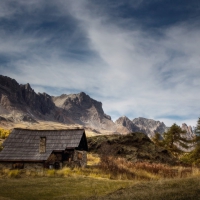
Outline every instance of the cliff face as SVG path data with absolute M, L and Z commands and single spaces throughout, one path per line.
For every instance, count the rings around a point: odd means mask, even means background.
M 58 117 L 62 119 L 64 114 L 66 118 L 70 118 L 74 123 L 81 124 L 87 126 L 89 126 L 100 129 L 114 130 L 115 128 L 114 129 L 115 124 L 112 122 L 111 117 L 105 114 L 102 107 L 102 103 L 95 100 L 91 98 L 83 92 L 80 92 L 82 93 L 68 95 L 64 94 L 60 96 L 52 98 L 55 104 L 58 108 L 63 109 L 63 113 Z
M 134 124 L 141 129 L 141 131 L 147 134 L 150 138 L 157 132 L 161 134 L 165 132 L 167 128 L 165 124 L 163 122 L 152 120 L 154 119 L 148 119 L 140 117 L 138 118 L 136 118 L 132 120 L 133 124 Z
M 122 117 L 120 117 L 117 121 L 116 119 L 115 124 L 119 126 L 120 125 L 127 128 L 128 132 L 141 132 L 141 129 L 133 123 L 130 119 L 125 116 Z
M 38 94 L 33 90 L 29 84 L 25 84 L 27 85 L 20 85 L 21 90 L 23 99 L 28 107 L 32 110 L 36 111 L 44 115 L 50 113 L 50 111 L 55 109 L 55 105 L 52 100 L 50 96 L 48 94 L 44 93 L 43 94 L 39 93 Z
M 151 138 L 157 132 L 162 134 L 163 133 L 166 131 L 166 127 L 164 123 L 159 121 L 157 121 L 150 119 L 143 118 L 141 117 L 133 119 L 132 121 L 126 117 L 122 117 L 115 121 L 115 123 L 118 125 L 121 125 L 125 127 L 130 131 L 128 132 L 140 132 L 144 133 L 150 137 Z
M 5 76 L 1 76 L 0 74 L 0 106 L 5 109 L 9 112 L 10 111 L 14 108 L 21 109 L 19 110 L 24 110 L 23 108 L 25 105 L 25 103 L 23 99 L 21 90 L 20 86 L 15 80 Z
M 67 124 L 78 124 L 91 127 L 96 129 L 100 129 L 112 131 L 116 131 L 115 125 L 112 120 L 110 116 L 105 114 L 102 107 L 102 103 L 95 100 L 91 98 L 83 92 L 76 94 L 66 95 L 66 94 L 56 97 L 52 97 L 45 93 L 37 93 L 31 88 L 30 84 L 20 85 L 15 80 L 5 76 L 0 76 L 0 117 L 5 120 L 8 119 L 12 121 L 31 121 L 40 120 L 55 121 Z
M 14 121 L 16 120 L 14 118 L 19 121 L 24 119 L 31 118 L 34 116 L 37 118 L 37 116 L 41 116 L 49 113 L 56 108 L 50 96 L 44 93 L 42 94 L 38 94 L 31 88 L 29 84 L 23 85 L 18 84 L 15 80 L 5 76 L 0 75 L 0 114 L 7 114 L 7 115 L 11 114 Z M 27 116 L 30 115 L 29 117 Z
M 181 129 L 186 131 L 186 137 L 189 139 L 194 139 L 196 136 L 194 132 L 193 134 L 192 127 L 191 126 L 187 126 L 187 124 L 183 123 L 181 128 L 183 128 Z

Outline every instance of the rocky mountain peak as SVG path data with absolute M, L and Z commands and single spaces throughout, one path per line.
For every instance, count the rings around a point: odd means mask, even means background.
M 165 124 L 163 122 L 152 120 L 154 119 L 148 119 L 141 117 L 137 118 L 136 118 L 132 120 L 133 123 L 142 130 L 142 132 L 146 133 L 150 138 L 153 137 L 156 132 L 160 133 L 161 134 L 165 132 L 167 128 Z
M 186 123 L 182 123 L 182 128 L 181 126 L 182 130 L 185 130 L 186 132 L 186 137 L 189 139 L 193 139 L 195 136 L 195 132 L 194 134 L 191 126 L 187 126 L 187 124 Z
M 55 106 L 53 102 L 52 101 L 50 96 L 46 94 L 36 94 L 34 90 L 31 87 L 29 83 L 25 84 L 26 85 L 21 84 L 21 85 L 17 83 L 17 81 L 6 76 L 4 76 L 0 75 L 0 106 L 7 110 L 11 112 L 15 110 L 22 113 L 29 113 L 29 111 L 34 113 L 35 114 L 41 114 L 45 115 L 45 114 L 50 112 Z
M 116 126 L 117 125 L 121 125 L 125 127 L 131 132 L 135 132 L 140 131 L 138 127 L 134 125 L 132 121 L 127 117 L 125 116 L 123 116 L 121 117 L 115 121 Z
M 105 114 L 102 107 L 102 103 L 91 98 L 90 96 L 83 92 L 77 94 L 63 95 L 56 97 L 52 97 L 53 101 L 57 107 L 58 107 L 64 110 L 64 113 L 65 117 L 72 119 L 74 123 L 76 123 L 93 127 L 97 128 L 101 128 L 111 130 L 109 129 L 114 129 L 115 124 L 111 121 L 111 117 L 110 116 Z M 56 118 L 62 119 L 64 118 L 60 116 Z

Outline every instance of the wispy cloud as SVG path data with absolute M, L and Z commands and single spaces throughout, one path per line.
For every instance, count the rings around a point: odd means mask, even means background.
M 1 73 L 12 77 L 21 83 L 29 82 L 33 85 L 36 91 L 45 91 L 53 95 L 58 94 L 57 90 L 63 93 L 84 91 L 103 103 L 103 109 L 115 119 L 121 115 L 126 115 L 131 119 L 139 116 L 163 120 L 168 125 L 173 122 L 181 123 L 188 122 L 195 125 L 200 112 L 198 103 L 200 99 L 198 92 L 200 84 L 199 78 L 200 70 L 199 64 L 200 42 L 199 38 L 200 28 L 197 21 L 190 19 L 166 26 L 157 27 L 151 31 L 149 27 L 145 29 L 138 21 L 137 16 L 121 18 L 120 13 L 113 14 L 104 6 L 100 3 L 95 4 L 89 0 L 75 1 L 50 1 L 48 7 L 44 1 L 22 1 L 17 5 L 21 8 L 28 8 L 29 18 L 29 23 L 24 24 L 15 32 L 10 32 L 3 26 L 0 30 L 0 40 L 1 44 L 0 53 L 0 65 Z M 4 2 L 5 12 L 0 15 L 0 23 L 5 18 L 11 22 L 16 15 L 22 16 L 24 11 L 19 9 L 12 9 Z M 134 7 L 135 10 L 142 5 L 143 1 L 137 1 Z M 36 20 L 31 17 L 34 11 L 38 13 Z M 42 14 L 47 8 L 49 19 Z M 123 6 L 116 1 L 115 7 Z M 21 18 L 17 17 L 18 22 L 21 22 Z M 53 15 L 49 11 L 55 11 Z M 31 24 L 34 28 L 30 29 Z

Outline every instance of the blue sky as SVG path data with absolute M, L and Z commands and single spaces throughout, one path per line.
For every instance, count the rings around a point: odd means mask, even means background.
M 75 0 L 51 0 L 47 1 L 41 0 L 0 0 L 0 74 L 9 76 L 15 79 L 20 83 L 30 83 L 36 92 L 46 92 L 51 95 L 78 93 L 83 91 L 95 99 L 102 102 L 104 111 L 115 120 L 119 117 L 125 115 L 131 119 L 138 117 L 144 117 L 162 121 L 169 126 L 175 122 L 180 125 L 184 122 L 194 126 L 200 114 L 200 81 L 199 77 L 200 73 L 200 3 L 196 0 L 151 0 L 147 1 L 141 0 L 109 0 Z

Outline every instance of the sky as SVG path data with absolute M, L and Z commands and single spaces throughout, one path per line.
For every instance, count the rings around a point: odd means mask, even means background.
M 195 126 L 200 115 L 200 9 L 200 2 L 195 0 L 116 0 L 18 0 L 0 0 L 0 74 L 13 78 L 21 84 L 30 83 L 32 88 L 37 92 L 45 92 L 54 96 L 84 92 L 94 99 L 102 102 L 105 114 L 111 115 L 113 122 L 121 116 L 126 116 L 131 120 L 138 117 L 143 117 L 163 121 L 168 127 L 175 123 L 180 125 L 184 123 Z

